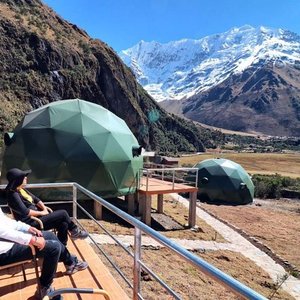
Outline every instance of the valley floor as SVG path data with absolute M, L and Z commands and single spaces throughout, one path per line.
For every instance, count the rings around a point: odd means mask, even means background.
M 299 172 L 300 168 L 300 152 L 290 153 L 248 153 L 226 152 L 210 152 L 212 153 L 207 152 L 202 154 L 180 157 L 180 165 L 185 166 L 187 165 L 192 166 L 206 159 L 221 158 L 228 159 L 233 161 L 241 165 L 250 175 L 257 174 L 263 174 L 268 175 L 275 174 L 279 174 L 283 176 L 288 176 L 294 178 L 296 178 L 300 176 Z

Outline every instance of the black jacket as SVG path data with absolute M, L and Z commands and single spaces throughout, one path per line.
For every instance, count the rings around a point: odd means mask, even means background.
M 30 209 L 38 211 L 39 210 L 37 206 L 35 205 L 41 200 L 37 197 L 31 193 L 26 190 L 27 193 L 31 195 L 33 199 L 33 203 L 32 203 L 26 199 L 16 190 L 9 190 L 11 191 L 7 191 L 7 199 L 8 205 L 12 211 L 13 215 L 16 220 L 21 221 L 30 225 L 35 222 L 28 215 Z

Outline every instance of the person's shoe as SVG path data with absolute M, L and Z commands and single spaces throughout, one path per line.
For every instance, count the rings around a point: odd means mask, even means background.
M 86 269 L 88 267 L 88 263 L 83 261 L 79 261 L 75 256 L 74 263 L 73 261 L 72 265 L 68 266 L 66 264 L 66 274 L 69 275 L 76 273 L 78 271 L 80 271 Z
M 51 285 L 50 287 L 42 287 L 40 291 L 39 290 L 38 288 L 35 293 L 35 298 L 40 300 L 44 300 L 42 299 L 49 293 L 54 291 L 54 289 Z M 58 295 L 54 297 L 53 296 L 52 300 L 63 300 L 63 297 L 60 295 Z
M 80 230 L 78 227 L 76 228 L 71 231 L 70 230 L 70 235 L 71 239 L 75 240 L 76 239 L 84 239 L 88 237 L 88 233 L 86 231 Z

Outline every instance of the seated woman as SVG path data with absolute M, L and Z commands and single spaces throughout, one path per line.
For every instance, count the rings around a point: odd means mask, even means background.
M 31 216 L 37 217 L 43 222 L 44 230 L 55 229 L 57 232 L 57 238 L 66 246 L 68 238 L 67 234 L 70 232 L 71 239 L 83 239 L 88 236 L 87 232 L 80 230 L 76 224 L 70 218 L 66 210 L 57 210 L 49 213 L 44 204 L 40 199 L 27 191 L 24 188 L 27 183 L 27 177 L 31 172 L 31 170 L 23 171 L 17 168 L 13 168 L 8 171 L 6 175 L 8 183 L 5 189 L 7 193 L 7 202 L 13 213 L 15 220 L 21 221 L 34 227 L 39 227 L 38 222 L 31 219 Z

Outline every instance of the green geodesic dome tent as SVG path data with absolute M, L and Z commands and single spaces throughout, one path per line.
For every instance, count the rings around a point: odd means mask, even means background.
M 207 159 L 195 165 L 194 167 L 198 168 L 198 196 L 201 201 L 211 203 L 219 203 L 235 205 L 242 204 L 247 204 L 253 202 L 254 192 L 254 185 L 248 173 L 244 170 L 242 166 L 228 159 Z
M 30 178 L 30 183 L 47 182 L 76 182 L 88 189 L 104 197 L 113 197 L 135 192 L 138 171 L 142 166 L 142 157 L 134 155 L 134 150 L 139 149 L 139 145 L 135 137 L 124 121 L 106 109 L 99 105 L 78 99 L 71 99 L 54 102 L 32 111 L 25 116 L 15 129 L 13 133 L 5 134 L 5 141 L 6 147 L 4 152 L 2 170 L 2 180 L 10 168 L 16 167 L 22 169 L 33 169 Z

